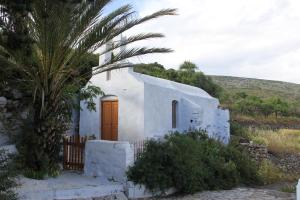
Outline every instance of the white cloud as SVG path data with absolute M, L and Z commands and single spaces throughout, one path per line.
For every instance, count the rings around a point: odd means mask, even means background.
M 185 60 L 190 60 L 198 64 L 201 70 L 209 74 L 240 76 L 288 81 L 300 83 L 300 0 L 294 0 L 183 0 L 152 0 L 142 1 L 138 0 L 138 9 L 141 16 L 151 13 L 162 8 L 178 8 L 179 16 L 162 18 L 139 27 L 134 31 L 143 32 L 149 31 L 156 32 L 161 32 L 165 34 L 166 38 L 159 40 L 152 40 L 146 43 L 148 45 L 170 47 L 176 51 L 171 54 L 154 55 L 138 58 L 137 62 L 152 62 L 156 61 L 163 64 L 168 68 L 172 67 L 175 68 Z

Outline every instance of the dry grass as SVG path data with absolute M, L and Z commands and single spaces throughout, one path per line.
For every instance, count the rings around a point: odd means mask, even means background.
M 292 127 L 296 126 L 300 124 L 300 118 L 298 117 L 288 116 L 290 117 L 284 117 L 280 116 L 277 118 L 274 116 L 270 116 L 266 118 L 266 117 L 258 115 L 256 116 L 243 115 L 238 113 L 232 113 L 231 117 L 232 117 L 233 120 L 243 124 L 255 125 L 261 127 L 267 126 L 276 127 L 280 126 L 281 127 Z
M 288 153 L 299 154 L 300 152 L 300 130 L 298 130 L 282 129 L 277 131 L 267 130 L 261 130 L 255 129 L 257 130 L 251 130 L 251 132 L 249 135 L 250 139 L 254 141 L 253 142 L 267 145 L 268 149 L 270 152 L 279 153 Z
M 260 144 L 265 144 L 270 152 L 271 152 L 275 155 L 282 156 L 287 156 L 287 154 L 300 154 L 300 130 L 282 129 L 275 131 L 271 130 L 255 129 L 250 129 L 247 132 L 247 137 L 255 143 Z M 258 173 L 262 179 L 264 184 L 269 184 L 282 181 L 287 182 L 291 182 L 295 181 L 300 174 L 297 172 L 285 172 L 280 169 L 270 160 L 265 160 L 260 164 Z
M 270 161 L 269 160 L 265 160 L 260 163 L 258 174 L 261 178 L 263 182 L 264 185 L 275 183 L 280 181 L 284 180 L 284 173 Z

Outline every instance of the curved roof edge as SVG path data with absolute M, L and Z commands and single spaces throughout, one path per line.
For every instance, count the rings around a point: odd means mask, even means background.
M 152 76 L 151 76 L 136 72 L 133 71 L 133 68 L 129 68 L 128 71 L 131 75 L 132 75 L 138 80 L 150 85 L 154 85 L 159 87 L 166 88 L 179 91 L 183 93 L 185 93 L 189 95 L 205 98 L 213 99 L 218 100 L 207 93 L 207 92 L 200 88 L 192 86 L 185 84 L 180 83 L 173 81 Z

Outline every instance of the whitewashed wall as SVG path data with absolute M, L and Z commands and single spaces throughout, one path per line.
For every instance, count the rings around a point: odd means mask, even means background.
M 181 131 L 179 127 L 176 129 L 172 129 L 172 101 L 175 100 L 180 101 L 180 96 L 175 92 L 165 88 L 161 88 L 154 85 L 145 84 L 145 137 L 161 137 L 170 131 L 174 131 L 176 130 Z M 178 125 L 180 124 L 180 120 L 178 118 Z M 177 108 L 180 109 L 180 107 Z M 180 110 L 179 111 L 180 114 Z
M 217 109 L 215 113 L 215 117 L 214 122 L 210 131 L 210 132 L 212 135 L 211 136 L 221 141 L 226 144 L 229 143 L 230 135 L 230 117 L 229 110 L 225 109 Z
M 297 187 L 296 190 L 297 196 L 297 200 L 300 200 L 300 178 L 298 182 L 298 183 L 296 187 Z
M 105 95 L 114 95 L 118 98 L 119 104 L 118 120 L 119 124 L 118 129 L 119 129 L 118 136 L 119 136 L 118 141 L 128 141 L 139 140 L 143 139 L 144 127 L 144 85 L 140 82 L 135 79 L 128 73 L 128 69 L 122 69 L 120 70 L 115 70 L 111 72 L 111 80 L 106 81 L 106 73 L 99 74 L 95 76 L 94 75 L 90 81 L 90 84 L 100 87 L 104 91 Z M 91 112 L 85 108 L 84 102 L 81 102 L 81 106 L 83 109 L 80 114 L 80 135 L 94 135 L 99 139 L 101 128 L 101 95 L 94 100 L 96 104 L 96 112 L 93 111 Z
M 85 149 L 85 162 L 84 173 L 86 176 L 97 177 L 103 177 L 107 179 L 110 179 L 115 181 L 126 182 L 126 172 L 129 166 L 133 164 L 134 159 L 134 155 L 133 150 L 128 142 L 109 141 L 97 140 L 93 140 L 91 141 L 87 141 Z
M 106 74 L 104 73 L 93 77 L 90 84 L 98 86 L 104 91 L 106 95 L 116 95 L 119 101 L 119 141 L 132 141 L 141 140 L 147 138 L 157 138 L 162 137 L 171 131 L 185 131 L 189 129 L 202 129 L 207 130 L 208 134 L 227 143 L 230 137 L 229 128 L 229 111 L 218 109 L 219 101 L 209 95 L 204 91 L 198 88 L 148 76 L 133 72 L 132 68 L 129 69 L 115 70 L 111 72 L 111 80 L 106 81 Z M 94 135 L 99 138 L 101 127 L 101 98 L 100 96 L 95 99 L 96 105 L 96 112 L 91 112 L 85 109 L 81 111 L 80 120 L 80 135 Z M 178 100 L 178 112 L 177 129 L 172 129 L 172 100 Z M 80 105 L 84 108 L 83 101 Z
M 229 111 L 218 109 L 219 101 L 214 98 L 209 98 L 190 95 L 178 90 L 173 90 L 149 84 L 145 84 L 145 137 L 153 138 L 162 137 L 171 131 L 177 131 L 182 132 L 191 129 L 202 129 L 207 131 L 210 136 L 220 140 L 225 143 L 228 143 L 230 137 L 229 122 Z M 178 101 L 177 127 L 172 130 L 172 101 L 174 100 Z

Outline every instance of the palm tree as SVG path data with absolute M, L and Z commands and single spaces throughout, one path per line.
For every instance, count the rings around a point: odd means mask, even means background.
M 183 63 L 179 66 L 179 70 L 183 71 L 194 72 L 195 72 L 196 68 L 197 69 L 199 68 L 196 66 L 197 65 L 189 61 L 184 61 L 184 63 Z
M 103 9 L 113 1 L 111 0 L 95 0 L 91 1 L 83 0 L 77 2 L 70 0 L 36 0 L 32 2 L 32 11 L 28 18 L 28 26 L 29 32 L 34 42 L 32 46 L 32 57 L 30 60 L 22 55 L 18 55 L 1 48 L 0 62 L 3 63 L 21 73 L 21 78 L 16 82 L 29 91 L 32 97 L 32 131 L 28 131 L 24 136 L 21 151 L 26 152 L 23 156 L 24 161 L 27 167 L 39 171 L 45 170 L 47 172 L 57 170 L 59 158 L 61 136 L 67 128 L 67 122 L 69 121 L 70 101 L 73 91 L 79 87 L 82 79 L 89 75 L 89 73 L 82 73 L 83 69 L 82 61 L 93 52 L 102 47 L 108 42 L 134 27 L 150 20 L 167 15 L 175 15 L 176 9 L 164 9 L 144 17 L 140 18 L 135 17 L 136 13 L 129 4 L 116 9 L 107 15 L 103 15 Z M 100 73 L 110 70 L 119 68 L 130 67 L 124 62 L 120 62 L 132 57 L 155 53 L 167 53 L 172 51 L 171 49 L 163 48 L 134 47 L 129 49 L 124 49 L 115 55 L 110 62 L 93 68 L 92 74 Z M 101 53 L 103 54 L 107 52 L 135 42 L 153 38 L 160 38 L 164 36 L 159 33 L 142 33 L 128 37 L 124 40 L 117 42 L 111 48 Z

